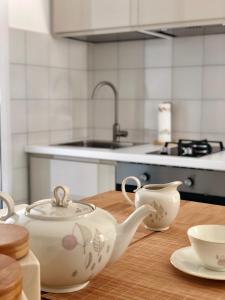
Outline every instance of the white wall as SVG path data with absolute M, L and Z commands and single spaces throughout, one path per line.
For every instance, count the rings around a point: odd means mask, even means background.
M 9 26 L 15 28 L 38 32 L 49 33 L 50 31 L 50 0 L 9 0 Z
M 10 121 L 9 117 L 10 117 L 9 111 L 10 107 L 9 108 L 8 85 L 8 71 L 9 67 L 8 62 L 8 15 L 7 11 L 8 7 L 7 4 L 7 0 L 0 0 L 0 34 L 1 38 L 0 47 L 0 97 L 1 129 L 1 158 L 2 180 L 2 189 L 6 192 L 11 192 L 11 155 L 10 148 L 11 150 L 10 135 Z

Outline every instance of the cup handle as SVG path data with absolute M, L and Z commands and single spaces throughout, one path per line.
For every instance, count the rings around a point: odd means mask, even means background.
M 13 198 L 8 194 L 3 192 L 0 192 L 0 201 L 2 200 L 6 205 L 8 210 L 6 214 L 7 215 L 4 215 L 0 217 L 0 221 L 5 221 L 15 213 L 15 206 Z
M 128 177 L 124 179 L 123 178 L 122 185 L 122 192 L 125 198 L 129 204 L 133 206 L 135 205 L 133 200 L 129 197 L 126 191 L 125 187 L 128 180 L 134 180 L 136 182 L 137 186 L 137 188 L 132 192 L 136 192 L 137 190 L 141 188 L 141 184 L 140 180 L 136 177 L 132 176 L 130 176 Z

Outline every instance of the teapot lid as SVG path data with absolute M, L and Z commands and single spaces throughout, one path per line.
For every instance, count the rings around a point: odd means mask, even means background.
M 77 202 L 73 203 L 68 198 L 69 189 L 64 186 L 58 186 L 54 188 L 54 195 L 52 199 L 48 199 L 40 200 L 35 202 L 31 205 L 27 206 L 25 210 L 25 215 L 35 219 L 42 220 L 67 220 L 73 218 L 79 217 L 91 213 L 95 210 L 95 206 L 91 204 L 85 204 Z

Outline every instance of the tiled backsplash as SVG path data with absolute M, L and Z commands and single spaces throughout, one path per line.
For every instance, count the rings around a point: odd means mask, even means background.
M 13 153 L 13 195 L 18 202 L 22 202 L 27 199 L 27 164 L 26 157 L 24 153 L 24 146 L 28 144 L 52 144 L 60 142 L 69 141 L 75 138 L 84 138 L 87 134 L 87 99 L 88 95 L 87 80 L 88 44 L 75 41 L 53 39 L 50 35 L 25 31 L 14 29 L 10 29 L 10 78 L 12 133 Z
M 46 34 L 10 29 L 11 47 L 11 70 L 12 138 L 13 144 L 13 194 L 18 203 L 27 199 L 27 163 L 23 149 L 26 144 L 52 144 L 80 138 L 91 137 L 103 139 L 112 139 L 112 125 L 114 118 L 114 110 L 113 95 L 109 88 L 105 87 L 98 91 L 94 99 L 90 99 L 93 88 L 99 81 L 108 80 L 115 84 L 119 92 L 119 121 L 122 129 L 127 129 L 129 133 L 127 140 L 143 142 L 153 142 L 157 136 L 157 126 L 158 104 L 164 101 L 171 101 L 173 105 L 172 118 L 173 130 L 172 134 L 174 139 L 183 138 L 204 138 L 225 140 L 225 35 L 220 35 L 179 38 L 171 40 L 158 39 L 152 40 L 97 44 L 91 44 L 65 39 L 57 40 Z
M 129 135 L 126 139 L 152 142 L 157 136 L 157 107 L 160 102 L 169 101 L 173 102 L 172 121 L 172 134 L 174 139 L 183 138 L 203 138 L 220 139 L 225 140 L 225 35 L 212 35 L 195 37 L 179 38 L 171 40 L 156 39 L 152 40 L 124 42 L 92 45 L 91 60 L 89 67 L 89 91 L 100 80 L 110 80 L 118 87 L 120 98 L 119 108 L 120 112 L 119 120 L 124 129 L 128 129 Z M 89 102 L 90 107 L 94 107 L 94 119 L 91 108 L 92 126 L 92 131 L 96 137 L 111 138 L 111 124 L 113 120 L 113 104 L 111 91 L 106 88 L 96 96 L 94 103 Z M 107 111 L 110 115 L 102 122 L 102 115 Z

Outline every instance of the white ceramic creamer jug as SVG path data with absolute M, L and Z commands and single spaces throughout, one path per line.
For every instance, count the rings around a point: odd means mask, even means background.
M 177 215 L 180 207 L 180 195 L 178 191 L 177 192 L 177 187 L 183 183 L 180 181 L 175 181 L 170 183 L 162 184 L 151 184 L 145 185 L 141 188 L 141 181 L 136 177 L 131 176 L 126 178 L 122 181 L 122 191 L 125 198 L 129 203 L 137 208 L 145 204 L 149 204 L 157 211 L 152 213 L 147 217 L 144 220 L 145 227 L 150 230 L 158 231 L 162 231 L 168 229 L 171 223 L 173 222 Z M 137 189 L 133 191 L 136 193 L 134 202 L 129 196 L 126 191 L 125 187 L 128 180 L 134 180 L 137 184 Z

